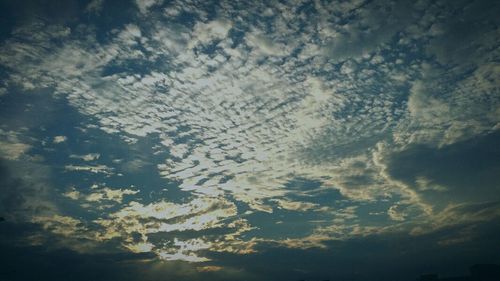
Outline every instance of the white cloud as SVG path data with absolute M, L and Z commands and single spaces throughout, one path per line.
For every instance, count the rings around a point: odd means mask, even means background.
M 218 19 L 206 23 L 202 22 L 198 22 L 195 26 L 192 33 L 193 38 L 189 44 L 190 49 L 191 48 L 200 43 L 205 44 L 210 42 L 216 39 L 224 39 L 227 35 L 228 31 L 231 29 L 232 25 L 230 21 L 223 19 Z
M 456 142 L 465 140 L 480 134 L 492 131 L 500 119 L 493 108 L 498 102 L 491 98 L 496 88 L 490 84 L 494 75 L 498 70 L 494 65 L 488 64 L 478 67 L 467 79 L 459 80 L 454 83 L 449 83 L 445 70 L 435 65 L 423 64 L 421 69 L 425 79 L 414 82 L 411 89 L 411 94 L 408 99 L 408 109 L 409 115 L 406 122 L 400 122 L 400 129 L 395 131 L 395 139 L 407 143 L 424 143 L 439 147 L 452 144 Z
M 28 144 L 24 143 L 19 140 L 20 134 L 19 132 L 11 131 L 5 131 L 0 128 L 0 156 L 9 160 L 17 160 L 33 147 Z
M 62 194 L 64 196 L 73 200 L 77 200 L 81 197 L 81 193 L 77 190 L 73 188 L 72 189 Z
M 100 155 L 99 153 L 88 153 L 90 154 L 80 155 L 73 155 L 75 154 L 70 155 L 70 158 L 80 159 L 84 161 L 93 161 L 99 159 Z
M 139 10 L 142 14 L 147 14 L 151 8 L 153 6 L 161 4 L 164 1 L 162 0 L 135 0 L 135 2 Z
M 387 213 L 392 220 L 399 221 L 404 221 L 406 216 L 405 215 L 404 213 L 399 210 L 398 209 L 399 205 L 393 205 L 388 209 Z
M 67 141 L 67 137 L 65 136 L 59 135 L 61 136 L 55 136 L 53 139 L 53 143 L 57 144 L 62 143 Z
M 41 224 L 43 227 L 53 233 L 65 236 L 69 236 L 74 235 L 81 229 L 81 221 L 71 217 L 67 216 L 55 215 L 50 216 L 36 216 L 32 218 L 32 222 Z
M 181 232 L 190 230 L 201 231 L 212 229 L 220 228 L 224 226 L 224 221 L 229 221 L 237 214 L 235 205 L 225 199 L 219 198 L 197 198 L 190 202 L 183 204 L 178 204 L 162 201 L 146 205 L 136 202 L 131 202 L 119 211 L 110 214 L 108 219 L 99 219 L 94 221 L 103 227 L 103 231 L 97 235 L 99 239 L 104 241 L 119 236 L 124 238 L 125 246 L 134 250 L 138 251 L 150 244 L 147 239 L 147 234 L 160 233 Z M 194 252 L 205 249 L 210 246 L 209 242 L 198 239 L 183 241 L 176 239 L 173 245 L 166 247 L 162 247 L 155 244 L 153 250 L 160 258 L 168 260 L 179 259 L 195 262 L 206 261 L 206 258 L 197 256 Z M 137 232 L 141 234 L 143 241 L 138 244 L 131 241 L 132 235 Z M 245 231 L 245 225 L 240 222 L 236 221 L 234 225 L 229 225 L 229 227 L 233 227 L 240 226 L 235 233 L 240 233 Z M 239 234 L 232 234 L 233 239 Z
M 122 203 L 124 196 L 133 195 L 138 193 L 138 190 L 126 189 L 115 189 L 107 187 L 100 187 L 97 185 L 93 185 L 91 188 L 91 192 L 85 192 L 77 190 L 73 187 L 62 195 L 73 200 L 82 200 L 87 202 L 98 203 L 107 202 Z
M 91 193 L 90 193 L 85 196 L 85 200 L 89 202 L 90 202 L 113 201 L 117 203 L 122 203 L 123 197 L 126 195 L 133 195 L 138 193 L 139 191 L 138 190 L 124 189 L 114 189 L 106 187 L 100 189 L 96 190 Z
M 27 151 L 32 147 L 29 144 L 17 143 L 4 142 L 0 141 L 0 156 L 10 160 L 14 160 L 18 159 Z
M 291 48 L 284 44 L 283 43 L 275 42 L 269 38 L 262 32 L 255 30 L 246 34 L 246 40 L 247 44 L 256 50 L 259 55 L 268 56 L 283 56 L 287 55 L 291 52 Z
M 100 173 L 109 175 L 113 174 L 113 168 L 111 168 L 105 165 L 86 166 L 78 165 L 67 165 L 63 168 L 68 171 L 84 171 L 94 173 Z
M 272 199 L 272 201 L 277 202 L 280 208 L 287 209 L 285 210 L 304 211 L 317 209 L 319 205 L 317 204 L 312 203 L 308 202 L 298 202 L 285 200 L 279 199 Z
M 175 238 L 173 247 L 169 249 L 163 249 L 156 251 L 159 257 L 164 260 L 182 260 L 190 262 L 202 262 L 211 261 L 207 258 L 197 256 L 194 252 L 196 251 L 210 248 L 210 244 L 207 243 L 200 239 L 193 239 L 186 241 L 181 241 Z

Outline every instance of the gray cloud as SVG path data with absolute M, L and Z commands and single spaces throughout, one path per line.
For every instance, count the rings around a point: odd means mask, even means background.
M 441 204 L 445 202 L 461 202 L 495 200 L 499 200 L 500 184 L 500 153 L 498 149 L 499 133 L 487 134 L 440 148 L 435 148 L 422 145 L 410 146 L 406 150 L 393 154 L 388 160 L 389 173 L 395 178 L 403 181 L 417 189 L 425 189 L 425 186 L 419 187 L 419 179 L 426 179 L 425 185 L 438 185 L 447 188 L 444 192 L 432 190 L 432 186 L 427 190 L 421 192 L 430 200 L 437 204 Z

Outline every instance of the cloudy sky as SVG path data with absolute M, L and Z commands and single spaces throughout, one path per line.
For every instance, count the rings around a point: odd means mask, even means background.
M 414 280 L 420 273 L 435 272 L 445 275 L 464 275 L 473 263 L 500 263 L 500 94 L 500 2 L 481 0 L 405 1 L 325 0 L 266 1 L 68 0 L 0 1 L 0 269 L 0 280 L 283 280 Z

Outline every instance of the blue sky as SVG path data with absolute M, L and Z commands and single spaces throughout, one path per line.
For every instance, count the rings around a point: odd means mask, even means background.
M 144 0 L 38 1 L 3 1 L 1 5 L 0 70 L 0 213 L 2 273 L 7 280 L 30 280 L 32 273 L 48 280 L 80 280 L 161 280 L 165 275 L 176 280 L 324 280 L 412 280 L 421 273 L 439 271 L 446 275 L 463 274 L 472 263 L 500 263 L 497 249 L 500 212 L 500 166 L 499 7 L 496 1 L 189 1 Z

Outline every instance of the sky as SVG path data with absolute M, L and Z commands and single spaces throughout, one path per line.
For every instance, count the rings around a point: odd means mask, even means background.
M 500 2 L 484 0 L 400 1 L 336 0 L 246 1 L 90 0 L 4 0 L 0 2 L 0 246 L 0 280 L 160 280 L 171 281 L 336 280 L 340 281 L 413 280 L 423 273 L 438 273 L 443 276 L 464 275 L 473 263 L 500 263 L 500 21 Z

